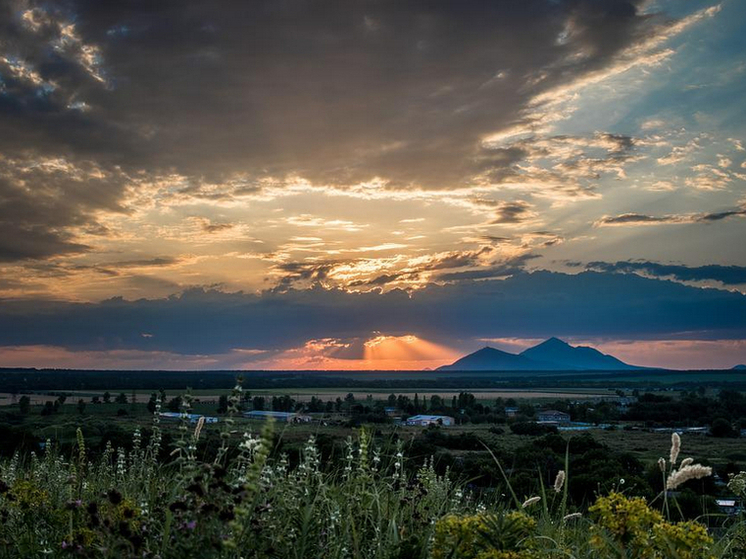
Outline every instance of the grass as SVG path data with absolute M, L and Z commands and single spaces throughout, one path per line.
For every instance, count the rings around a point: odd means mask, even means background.
M 282 426 L 264 422 L 259 436 L 248 430 L 249 424 L 228 419 L 219 430 L 220 447 L 208 457 L 198 450 L 210 426 L 183 422 L 167 427 L 177 433 L 167 461 L 161 460 L 164 427 L 156 417 L 150 427 L 153 435 L 146 440 L 135 429 L 130 450 L 109 446 L 100 458 L 91 458 L 81 430 L 76 430 L 73 452 L 64 455 L 52 444 L 40 455 L 16 456 L 0 463 L 0 557 L 205 558 L 237 558 L 474 559 L 568 559 L 620 557 L 644 559 L 735 559 L 743 556 L 744 523 L 741 519 L 711 535 L 698 521 L 671 522 L 668 497 L 653 506 L 638 498 L 617 492 L 600 496 L 587 511 L 578 511 L 567 501 L 567 480 L 541 485 L 536 497 L 522 504 L 511 488 L 509 474 L 497 463 L 513 498 L 478 497 L 445 475 L 437 472 L 431 459 L 407 460 L 405 440 L 379 448 L 365 428 L 346 438 L 343 451 L 332 464 L 324 464 L 310 426 Z M 278 441 L 290 435 L 306 437 L 297 463 L 277 451 Z M 566 454 L 564 470 L 571 477 Z M 667 443 L 655 453 L 667 453 Z

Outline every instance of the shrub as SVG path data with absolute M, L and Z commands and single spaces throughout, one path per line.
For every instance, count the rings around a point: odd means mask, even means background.
M 517 422 L 510 425 L 510 428 L 512 432 L 519 435 L 540 436 L 558 432 L 557 426 L 540 424 L 535 422 Z

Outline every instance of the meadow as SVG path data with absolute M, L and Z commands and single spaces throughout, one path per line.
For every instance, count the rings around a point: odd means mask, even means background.
M 82 556 L 87 557 L 396 557 L 537 559 L 566 557 L 735 558 L 746 555 L 746 528 L 738 505 L 725 510 L 715 500 L 744 498 L 746 455 L 736 427 L 746 418 L 746 401 L 741 393 L 702 387 L 695 392 L 674 384 L 651 394 L 596 387 L 476 389 L 473 393 L 412 388 L 393 394 L 383 387 L 292 387 L 243 389 L 240 384 L 231 389 L 163 390 L 39 390 L 45 404 L 15 393 L 14 404 L 0 408 L 0 557 Z M 730 434 L 684 434 L 681 457 L 670 459 L 671 433 L 652 428 L 661 425 L 709 425 L 714 418 L 731 423 Z M 239 411 L 256 407 L 299 410 L 314 419 L 307 423 L 267 423 L 242 417 Z M 455 415 L 458 425 L 443 427 L 406 426 L 383 413 L 392 404 L 402 416 L 422 412 Z M 538 409 L 566 409 L 576 421 L 590 422 L 585 431 L 564 431 L 534 423 Z M 161 419 L 157 412 L 167 409 L 219 417 L 218 424 Z M 708 475 L 681 480 L 676 487 L 666 489 L 668 477 L 699 463 Z M 514 418 L 503 414 L 508 405 L 519 411 Z
M 647 503 L 618 479 L 610 491 L 598 492 L 588 504 L 576 502 L 570 489 L 574 472 L 569 452 L 546 484 L 540 473 L 529 493 L 521 494 L 501 461 L 484 445 L 503 480 L 490 491 L 477 491 L 465 480 L 456 478 L 449 469 L 439 471 L 432 456 L 409 456 L 405 437 L 377 434 L 364 427 L 342 441 L 340 453 L 326 457 L 316 435 L 310 433 L 294 453 L 280 450 L 286 429 L 267 421 L 258 433 L 235 421 L 230 411 L 221 428 L 185 419 L 168 428 L 154 414 L 147 436 L 136 427 L 126 448 L 106 443 L 103 452 L 93 456 L 81 429 L 76 429 L 75 444 L 65 453 L 50 440 L 39 453 L 16 454 L 0 463 L 0 557 L 269 557 L 529 559 L 607 557 L 718 559 L 743 557 L 746 526 L 741 518 L 724 519 L 719 515 L 685 520 L 672 491 L 662 491 Z M 679 458 L 678 442 L 669 437 L 672 449 L 664 448 L 660 475 L 672 490 L 710 474 L 709 469 Z M 166 445 L 164 427 L 176 432 Z M 239 398 L 233 397 L 230 409 L 236 412 Z M 737 483 L 735 479 L 732 491 L 744 491 Z M 187 398 L 182 411 L 190 410 Z

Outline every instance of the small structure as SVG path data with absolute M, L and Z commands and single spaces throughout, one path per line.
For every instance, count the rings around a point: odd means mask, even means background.
M 186 414 L 186 419 L 191 423 L 197 423 L 200 418 L 204 417 L 204 423 L 216 423 L 220 420 L 216 417 L 208 416 L 203 416 L 199 414 Z M 183 418 L 183 414 L 179 412 L 161 412 L 159 415 L 162 419 L 167 420 L 177 421 Z
M 556 410 L 545 410 L 537 413 L 537 422 L 547 424 L 561 424 L 570 422 L 570 415 L 564 412 Z
M 514 417 L 517 415 L 518 411 L 518 407 L 505 407 L 504 410 L 506 417 L 511 418 L 509 417 Z
M 257 419 L 264 420 L 271 418 L 279 422 L 293 423 L 310 422 L 312 417 L 305 415 L 303 415 L 293 412 L 269 411 L 259 410 L 255 410 L 251 411 L 243 412 L 243 416 L 250 419 Z
M 729 516 L 734 516 L 738 514 L 742 511 L 742 507 L 737 500 L 733 499 L 717 499 L 716 502 L 717 506 L 721 509 L 721 511 Z
M 455 424 L 455 419 L 449 416 L 435 415 L 416 415 L 406 419 L 406 424 L 412 426 L 417 426 L 440 425 L 449 426 Z

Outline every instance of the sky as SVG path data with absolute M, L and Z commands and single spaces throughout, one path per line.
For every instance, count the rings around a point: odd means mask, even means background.
M 297 0 L 124 2 L 0 0 L 0 366 L 162 369 L 420 369 L 440 366 L 487 344 L 516 352 L 551 336 L 600 349 L 635 364 L 677 368 L 727 368 L 746 361 L 746 6 L 741 0 L 469 0 Z

